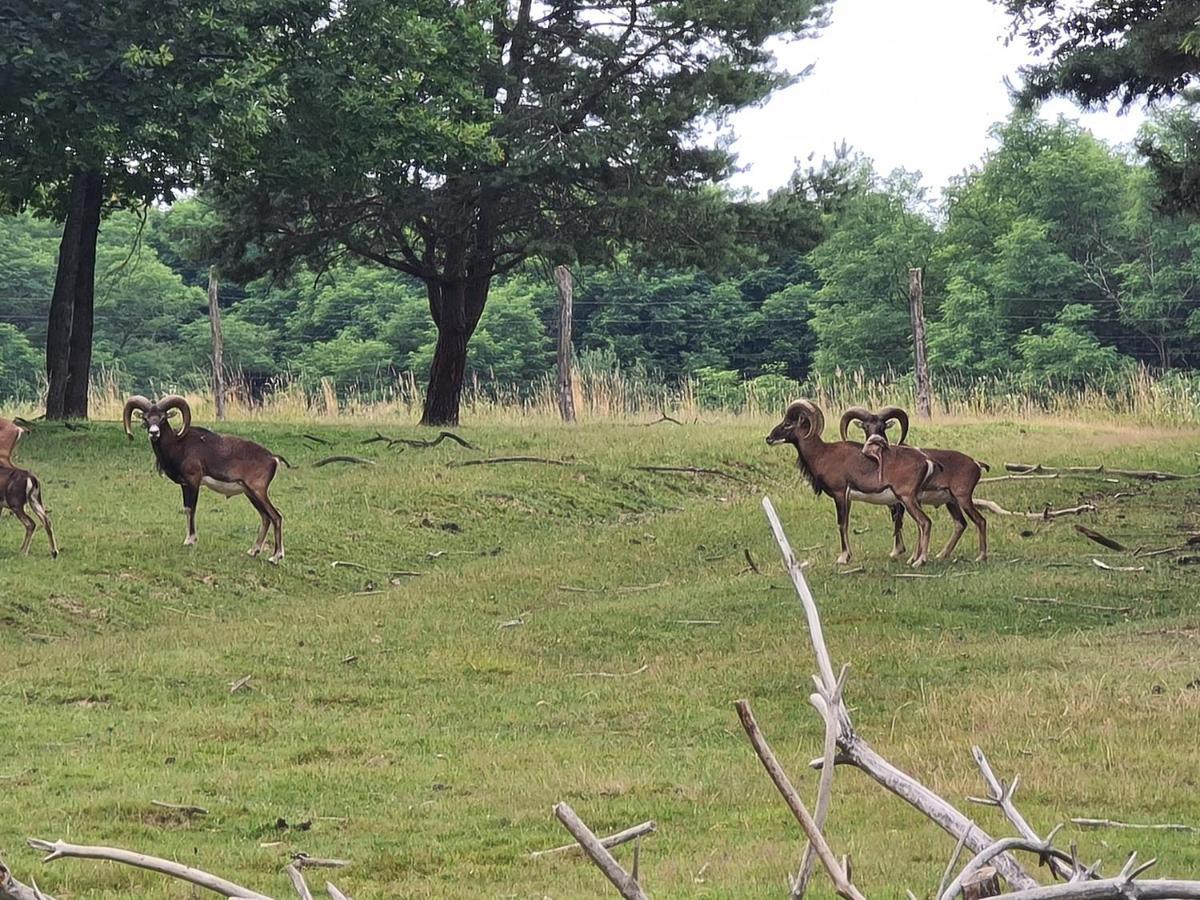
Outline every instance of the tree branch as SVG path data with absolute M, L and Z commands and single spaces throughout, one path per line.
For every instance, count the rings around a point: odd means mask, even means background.
M 148 870 L 196 885 L 227 897 L 242 900 L 272 900 L 272 898 L 200 870 L 167 860 L 120 849 L 97 846 L 84 846 L 68 844 L 62 841 L 53 842 L 31 839 L 27 842 L 31 848 L 49 853 L 42 862 L 50 862 L 64 858 L 89 859 L 110 861 Z
M 626 900 L 648 900 L 637 881 L 621 867 L 592 831 L 579 818 L 568 804 L 560 802 L 554 808 L 555 814 L 605 876 L 617 889 Z
M 768 774 L 815 849 L 816 854 L 830 876 L 837 894 L 847 900 L 865 900 L 864 896 L 851 882 L 845 867 L 837 859 L 771 750 L 753 716 L 748 701 L 739 699 L 735 705 L 744 730 Z

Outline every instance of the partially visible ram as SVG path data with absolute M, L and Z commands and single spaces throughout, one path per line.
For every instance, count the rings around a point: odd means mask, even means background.
M 838 564 L 850 562 L 849 516 L 852 500 L 899 507 L 913 517 L 919 528 L 918 547 L 909 561 L 916 568 L 927 561 L 931 522 L 921 508 L 921 494 L 938 465 L 921 451 L 901 446 L 889 449 L 885 467 L 863 455 L 862 445 L 846 442 L 825 442 L 821 436 L 825 423 L 823 412 L 810 400 L 796 400 L 787 407 L 783 419 L 767 437 L 768 444 L 792 443 L 797 450 L 799 468 L 816 493 L 823 493 L 832 498 L 836 508 L 841 546 Z
M 967 527 L 967 518 L 975 525 L 979 538 L 978 561 L 986 561 L 988 556 L 987 523 L 974 501 L 974 491 L 987 466 L 964 453 L 954 450 L 921 448 L 921 452 L 938 465 L 921 492 L 921 504 L 946 507 L 955 524 L 954 532 L 938 558 L 945 559 L 950 556 Z M 893 406 L 887 407 L 876 413 L 858 406 L 846 410 L 840 421 L 840 433 L 843 441 L 848 441 L 848 427 L 855 421 L 862 427 L 868 442 L 862 449 L 882 467 L 890 465 L 888 461 L 893 451 L 905 444 L 909 429 L 909 417 L 903 409 Z M 904 553 L 902 526 L 905 509 L 902 505 L 892 504 L 894 535 L 893 558 Z M 900 438 L 893 446 L 887 439 L 887 429 L 892 420 L 900 425 Z

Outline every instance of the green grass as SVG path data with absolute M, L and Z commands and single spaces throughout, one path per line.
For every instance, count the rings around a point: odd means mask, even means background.
M 599 832 L 655 818 L 661 830 L 642 847 L 643 880 L 653 897 L 782 897 L 800 837 L 741 734 L 731 702 L 749 696 L 767 736 L 807 795 L 816 785 L 803 763 L 820 752 L 820 724 L 806 702 L 812 662 L 801 616 L 758 505 L 769 492 L 809 570 L 835 660 L 854 663 L 848 693 L 858 728 L 882 753 L 955 802 L 982 791 L 968 748 L 979 742 L 1003 777 L 1022 773 L 1021 807 L 1040 829 L 1075 815 L 1200 824 L 1196 570 L 1171 557 L 1150 557 L 1145 573 L 1102 573 L 1089 559 L 1132 564 L 1080 538 L 1070 525 L 991 517 L 993 562 L 977 565 L 972 531 L 953 562 L 929 565 L 933 579 L 895 579 L 885 510 L 856 506 L 855 575 L 838 575 L 832 504 L 799 482 L 790 448 L 767 448 L 760 425 L 472 427 L 461 432 L 491 455 L 535 454 L 574 463 L 451 468 L 450 462 L 482 455 L 450 445 L 399 453 L 359 442 L 371 432 L 322 426 L 334 448 L 306 448 L 295 426 L 237 424 L 300 466 L 279 476 L 272 494 L 286 518 L 287 558 L 279 569 L 246 556 L 258 518 L 245 500 L 201 496 L 198 548 L 184 549 L 179 489 L 156 476 L 144 436 L 130 446 L 112 423 L 73 433 L 44 425 L 21 448 L 20 460 L 40 474 L 64 552 L 52 563 L 40 532 L 29 559 L 16 556 L 20 533 L 10 516 L 0 520 L 0 790 L 0 857 L 61 898 L 188 897 L 186 888 L 137 871 L 75 860 L 40 866 L 25 836 L 122 846 L 191 863 L 269 893 L 287 894 L 281 866 L 292 851 L 354 860 L 336 880 L 356 897 L 603 897 L 610 890 L 596 870 L 574 857 L 530 862 L 524 854 L 568 840 L 549 809 L 565 799 Z M 952 846 L 947 837 L 855 772 L 839 772 L 829 834 L 836 851 L 853 855 L 857 880 L 872 897 L 931 892 Z M 991 462 L 1091 463 L 1195 471 L 1198 433 L 991 422 L 914 430 L 923 443 L 964 448 Z M 1200 525 L 1196 485 L 1069 480 L 990 484 L 979 493 L 1013 510 L 1096 500 L 1102 510 L 1080 520 L 1132 546 L 1166 546 Z M 1192 834 L 1114 831 L 1071 834 L 1084 856 L 1116 863 L 1135 847 L 1176 877 L 1200 870 L 1200 844 Z M 637 472 L 641 463 L 720 467 L 754 483 Z M 1128 615 L 1015 602 L 1018 595 L 1132 608 Z M 198 804 L 211 814 L 191 821 L 152 809 L 150 800 Z M 333 451 L 375 457 L 375 467 L 310 466 Z M 936 513 L 934 543 L 945 541 L 949 519 Z M 1004 829 L 990 810 L 970 810 L 996 832 Z M 747 547 L 765 574 L 742 573 Z M 625 678 L 577 677 L 582 672 L 634 673 Z M 249 687 L 231 696 L 229 684 L 249 674 Z

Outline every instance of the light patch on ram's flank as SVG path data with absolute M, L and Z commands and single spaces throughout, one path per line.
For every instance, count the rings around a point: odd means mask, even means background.
M 899 503 L 898 498 L 890 488 L 883 491 L 870 494 L 852 490 L 848 493 L 850 501 L 879 505 L 893 505 Z M 918 496 L 918 502 L 922 505 L 942 506 L 948 503 L 952 497 L 948 491 L 940 490 L 921 491 Z
M 220 481 L 210 477 L 206 476 L 202 478 L 202 485 L 228 498 L 245 493 L 245 487 L 239 483 Z

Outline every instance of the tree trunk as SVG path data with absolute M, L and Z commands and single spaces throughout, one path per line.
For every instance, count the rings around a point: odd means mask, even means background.
M 72 176 L 69 202 L 57 262 L 56 279 L 49 310 L 46 341 L 46 368 L 48 383 L 46 414 L 48 419 L 61 419 L 65 417 L 66 396 L 69 366 L 70 344 L 81 233 L 85 207 L 86 177 L 84 173 L 76 173 Z
M 64 413 L 67 418 L 87 419 L 94 326 L 94 297 L 96 252 L 102 205 L 102 174 L 93 171 L 85 174 L 84 204 L 80 235 L 77 274 L 75 281 L 75 297 L 71 328 L 70 347 Z
M 429 426 L 449 426 L 459 424 L 461 395 L 465 377 L 468 342 L 477 325 L 485 304 L 490 283 L 490 276 L 427 282 L 431 311 L 438 333 L 421 424 Z
M 468 334 L 461 330 L 440 328 L 432 364 L 421 424 L 429 426 L 450 426 L 459 424 L 461 394 L 464 380 L 467 355 Z

